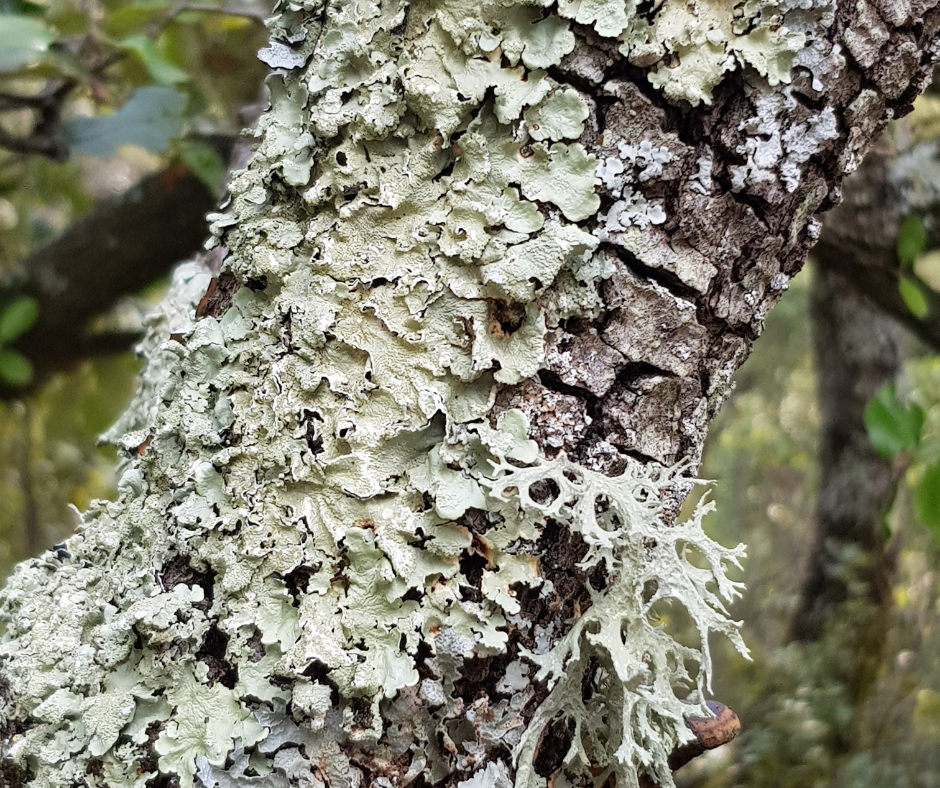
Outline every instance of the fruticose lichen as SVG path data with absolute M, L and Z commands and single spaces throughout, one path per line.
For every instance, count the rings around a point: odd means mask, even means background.
M 191 267 L 180 272 L 146 342 L 148 362 L 136 400 L 112 434 L 127 450 L 117 502 L 99 502 L 83 515 L 82 532 L 55 550 L 18 568 L 1 599 L 6 630 L 0 650 L 0 717 L 5 767 L 27 786 L 154 786 L 263 786 L 405 786 L 424 772 L 427 783 L 533 788 L 547 784 L 536 768 L 541 735 L 552 725 L 567 725 L 572 737 L 552 785 L 635 785 L 643 772 L 670 786 L 667 754 L 689 735 L 682 716 L 701 707 L 709 676 L 708 634 L 719 630 L 744 647 L 722 604 L 738 592 L 725 573 L 742 553 L 717 547 L 701 530 L 702 507 L 680 525 L 664 515 L 663 498 L 690 483 L 680 469 L 628 461 L 622 475 L 609 477 L 539 448 L 519 410 L 492 413 L 497 388 L 529 379 L 544 365 L 546 332 L 567 318 L 590 316 L 603 307 L 600 287 L 612 271 L 599 247 L 612 222 L 637 233 L 666 218 L 641 192 L 670 161 L 670 151 L 639 140 L 600 163 L 580 140 L 590 116 L 588 98 L 552 71 L 575 46 L 574 22 L 612 40 L 670 99 L 706 103 L 723 73 L 748 64 L 771 84 L 786 80 L 818 5 L 806 2 L 668 0 L 639 15 L 633 0 L 372 2 L 281 1 L 271 25 L 271 107 L 258 123 L 253 161 L 231 179 L 229 205 L 213 218 L 213 243 L 227 248 L 226 266 L 242 283 L 226 312 L 195 319 L 193 310 L 210 277 Z M 662 599 L 685 606 L 701 637 L 699 648 L 680 644 L 651 618 L 651 607 Z M 620 200 L 599 219 L 603 188 Z M 474 687 L 488 672 L 498 677 L 483 695 Z M 762 166 L 754 149 L 749 173 Z

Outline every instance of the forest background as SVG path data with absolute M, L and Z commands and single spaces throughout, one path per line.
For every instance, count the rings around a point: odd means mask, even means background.
M 68 537 L 90 500 L 115 496 L 114 448 L 98 442 L 129 400 L 139 366 L 131 349 L 148 310 L 166 287 L 168 268 L 198 250 L 205 224 L 179 226 L 183 215 L 201 217 L 218 197 L 240 128 L 249 123 L 263 95 L 266 3 L 60 0 L 0 0 L 0 581 L 16 563 Z M 918 101 L 913 115 L 892 127 L 874 155 L 893 183 L 888 256 L 891 292 L 871 314 L 872 342 L 898 343 L 902 363 L 896 375 L 889 369 L 855 428 L 891 480 L 878 502 L 881 540 L 876 549 L 848 544 L 826 570 L 832 574 L 877 561 L 891 585 L 878 610 L 879 638 L 864 640 L 852 629 L 867 613 L 845 607 L 836 626 L 806 637 L 799 624 L 810 557 L 819 553 L 819 505 L 833 481 L 820 471 L 819 455 L 828 427 L 818 400 L 823 377 L 840 373 L 814 358 L 813 329 L 819 330 L 834 299 L 857 297 L 825 277 L 840 264 L 838 221 L 851 222 L 849 212 L 831 217 L 817 263 L 801 273 L 773 312 L 710 436 L 701 477 L 718 480 L 710 492 L 719 509 L 708 521 L 710 536 L 725 544 L 748 543 L 750 553 L 742 576 L 750 590 L 735 608 L 754 658 L 749 663 L 719 642 L 714 694 L 737 711 L 746 731 L 737 741 L 693 762 L 676 776 L 683 786 L 924 786 L 940 786 L 940 430 L 940 317 L 932 309 L 940 289 L 935 192 L 940 189 L 940 96 L 929 92 Z M 91 249 L 81 244 L 81 220 L 116 223 L 139 238 L 138 249 Z M 135 226 L 121 210 L 146 205 L 156 227 Z M 880 315 L 886 307 L 916 331 L 905 332 Z M 851 204 L 855 180 L 844 187 Z

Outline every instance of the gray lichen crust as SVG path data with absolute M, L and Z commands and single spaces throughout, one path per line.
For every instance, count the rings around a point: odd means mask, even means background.
M 182 271 L 149 339 L 149 363 L 136 401 L 118 428 L 129 454 L 116 503 L 98 503 L 83 516 L 83 531 L 58 549 L 20 567 L 1 598 L 6 630 L 0 652 L 0 724 L 8 779 L 28 786 L 317 786 L 540 786 L 637 785 L 642 774 L 671 786 L 667 754 L 690 734 L 681 721 L 708 689 L 708 635 L 717 630 L 745 649 L 723 605 L 739 590 L 725 575 L 742 553 L 712 543 L 701 529 L 702 506 L 684 524 L 674 521 L 675 503 L 691 485 L 670 435 L 638 438 L 644 463 L 624 456 L 578 464 L 564 453 L 570 438 L 511 401 L 543 368 L 591 395 L 605 395 L 627 363 L 654 364 L 663 373 L 643 385 L 686 391 L 692 353 L 706 350 L 691 302 L 614 264 L 608 243 L 647 259 L 687 292 L 705 292 L 717 271 L 702 250 L 666 244 L 650 231 L 667 220 L 663 187 L 684 167 L 701 195 L 712 190 L 711 159 L 674 139 L 640 140 L 597 129 L 593 98 L 583 88 L 607 59 L 622 57 L 669 100 L 708 105 L 724 75 L 747 67 L 752 93 L 787 82 L 794 62 L 822 81 L 840 58 L 820 43 L 834 16 L 826 2 L 564 0 L 554 3 L 476 0 L 318 2 L 283 0 L 271 24 L 271 107 L 258 124 L 254 159 L 232 178 L 230 204 L 213 218 L 213 243 L 227 248 L 227 269 L 243 283 L 225 312 L 192 319 L 208 276 Z M 838 134 L 831 117 L 807 126 L 802 136 L 773 135 L 788 98 L 771 91 L 744 132 L 736 188 L 798 189 L 801 166 Z M 659 599 L 684 605 L 700 634 L 699 648 L 681 644 L 650 618 Z M 656 345 L 635 334 L 629 311 L 642 302 L 676 320 Z M 719 401 L 746 343 L 724 338 L 730 357 L 707 396 Z M 617 315 L 603 330 L 570 335 L 563 328 L 609 310 Z M 559 392 L 552 407 L 586 423 L 575 398 Z M 570 347 L 593 348 L 594 369 L 567 363 Z M 540 745 L 552 729 L 570 746 L 547 754 Z M 620 101 L 634 88 L 611 80 L 605 98 Z M 684 428 L 704 424 L 704 399 Z

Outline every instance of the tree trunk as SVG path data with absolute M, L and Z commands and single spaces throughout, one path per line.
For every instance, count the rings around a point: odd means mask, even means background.
M 820 456 L 820 492 L 817 507 L 816 540 L 800 606 L 793 623 L 794 639 L 808 643 L 828 638 L 831 653 L 837 655 L 837 664 L 827 665 L 833 682 L 845 688 L 846 699 L 853 709 L 860 708 L 880 670 L 890 619 L 894 575 L 893 556 L 888 552 L 883 523 L 898 480 L 893 462 L 876 453 L 864 425 L 864 408 L 882 386 L 895 380 L 899 370 L 896 325 L 823 263 L 818 267 L 813 285 L 812 313 L 820 409 L 822 417 Z M 853 730 L 851 725 L 841 731 L 841 740 L 833 743 L 837 752 L 848 752 Z
M 684 719 L 707 712 L 708 635 L 718 630 L 744 648 L 722 605 L 739 591 L 724 573 L 742 553 L 713 544 L 700 529 L 703 509 L 677 523 L 708 425 L 763 322 L 819 232 L 813 213 L 831 204 L 841 176 L 854 167 L 886 118 L 907 111 L 933 63 L 940 13 L 930 4 L 758 4 L 563 2 L 549 9 L 520 3 L 291 2 L 281 3 L 263 59 L 284 72 L 270 80 L 272 106 L 259 123 L 255 158 L 232 179 L 230 205 L 213 219 L 214 242 L 227 250 L 227 269 L 200 299 L 207 277 L 182 277 L 151 332 L 140 393 L 119 428 L 127 454 L 118 502 L 98 504 L 85 514 L 82 534 L 16 572 L 3 596 L 2 704 L 6 780 L 16 785 L 253 786 L 636 786 L 640 779 L 671 785 L 669 755 L 697 738 Z M 660 599 L 685 608 L 698 633 L 697 648 L 680 643 L 650 616 Z

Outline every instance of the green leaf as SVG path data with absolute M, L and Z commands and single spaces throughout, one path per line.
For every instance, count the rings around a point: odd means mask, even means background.
M 899 292 L 905 304 L 912 315 L 919 319 L 925 318 L 929 313 L 929 306 L 925 295 L 919 284 L 912 278 L 903 276 L 899 281 L 898 286 Z
M 160 15 L 165 14 L 170 3 L 159 0 L 159 2 L 147 2 L 125 3 L 108 15 L 104 23 L 104 29 L 107 35 L 116 38 L 120 38 L 131 34 L 142 29 Z
M 923 475 L 914 492 L 914 507 L 917 517 L 931 528 L 940 529 L 940 462 L 927 468 Z
M 922 408 L 916 404 L 905 405 L 898 400 L 895 384 L 886 384 L 865 407 L 864 419 L 870 440 L 880 455 L 887 457 L 891 457 L 903 451 L 912 449 L 919 444 L 925 416 Z
M 896 252 L 899 262 L 904 266 L 911 266 L 919 255 L 925 250 L 927 242 L 927 232 L 920 217 L 912 215 L 907 217 L 903 222 L 899 231 L 896 243 Z
M 940 248 L 936 248 L 928 251 L 918 257 L 914 265 L 914 273 L 922 284 L 931 289 L 940 292 Z
M 145 86 L 137 89 L 122 108 L 110 115 L 88 118 L 77 118 L 65 124 L 64 129 L 66 141 L 74 151 L 96 156 L 108 156 L 123 144 L 135 144 L 154 152 L 164 152 L 174 138 L 180 135 L 183 123 L 183 114 L 187 101 L 187 97 L 172 87 Z
M 41 5 L 27 0 L 0 0 L 0 14 L 22 14 L 34 16 L 42 16 L 45 10 Z
M 192 139 L 181 141 L 178 147 L 180 157 L 186 164 L 200 179 L 212 193 L 219 193 L 224 180 L 226 169 L 225 164 L 215 149 L 206 142 Z
M 34 298 L 27 296 L 22 296 L 15 299 L 0 312 L 0 344 L 8 344 L 16 340 L 32 327 L 38 317 L 39 311 L 38 301 Z
M 143 35 L 133 35 L 124 39 L 120 44 L 123 49 L 131 53 L 139 59 L 157 84 L 162 85 L 175 85 L 188 81 L 189 77 L 188 73 L 165 57 L 153 40 Z
M 33 379 L 33 368 L 31 363 L 23 354 L 8 348 L 0 349 L 0 379 L 13 386 L 22 386 L 27 384 Z
M 4 14 L 0 20 L 0 71 L 10 71 L 39 60 L 57 35 L 40 20 L 22 15 Z
M 46 21 L 53 26 L 58 33 L 59 37 L 83 35 L 89 34 L 94 27 L 93 20 L 96 15 L 89 13 L 87 8 L 82 8 L 78 4 L 57 2 L 49 5 L 43 15 Z

